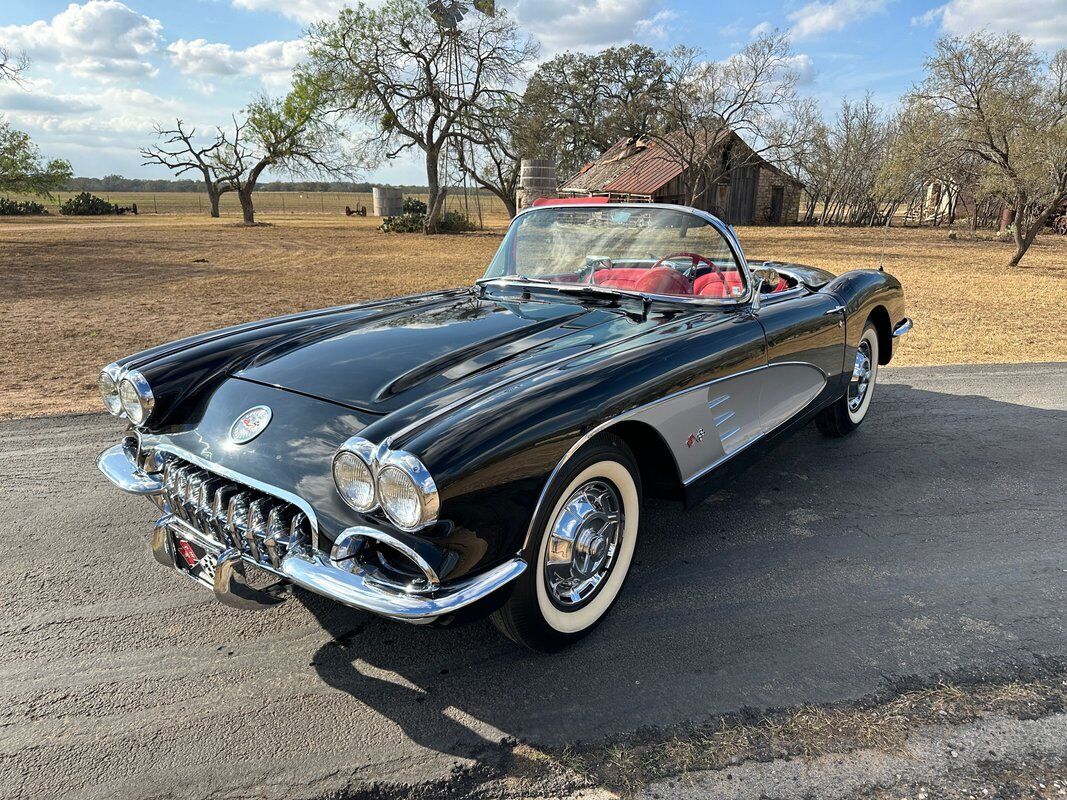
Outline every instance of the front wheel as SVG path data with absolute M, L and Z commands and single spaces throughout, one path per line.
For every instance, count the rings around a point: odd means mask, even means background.
M 628 446 L 619 438 L 606 433 L 593 439 L 569 460 L 552 481 L 533 528 L 534 534 L 522 553 L 529 566 L 517 581 L 508 602 L 492 616 L 495 624 L 509 639 L 543 653 L 560 650 L 588 634 L 606 615 L 621 592 L 630 567 L 636 543 L 641 508 L 641 487 L 638 467 Z
M 842 437 L 854 431 L 865 419 L 872 399 L 878 374 L 879 356 L 879 346 L 877 330 L 873 322 L 868 321 L 857 348 L 853 369 L 845 395 L 818 415 L 815 420 L 818 428 L 823 434 L 833 437 Z

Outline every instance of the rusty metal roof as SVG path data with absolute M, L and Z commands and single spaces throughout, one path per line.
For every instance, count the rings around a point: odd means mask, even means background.
M 612 146 L 599 158 L 563 184 L 560 191 L 566 193 L 602 193 L 651 197 L 684 172 L 685 167 L 681 160 L 654 141 L 636 142 L 632 139 L 623 139 Z M 763 166 L 770 168 L 792 181 L 800 183 L 764 160 L 759 159 Z M 728 130 L 719 131 L 718 138 L 737 135 Z

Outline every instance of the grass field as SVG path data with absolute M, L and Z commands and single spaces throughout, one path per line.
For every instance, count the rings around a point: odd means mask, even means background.
M 490 231 L 459 236 L 384 235 L 377 232 L 375 220 L 322 215 L 264 215 L 270 225 L 248 228 L 231 221 L 188 216 L 14 219 L 0 220 L 0 302 L 5 312 L 0 335 L 0 418 L 98 410 L 95 382 L 100 366 L 147 346 L 232 323 L 299 310 L 469 283 L 479 276 L 498 244 L 506 219 L 493 217 Z M 856 267 L 876 267 L 884 247 L 886 268 L 902 280 L 915 326 L 894 363 L 903 365 L 1067 360 L 1067 238 L 1040 236 L 1023 269 L 1004 269 L 1011 247 L 1003 243 L 949 240 L 944 231 L 843 229 L 783 228 L 741 228 L 738 233 L 750 256 L 819 265 L 838 273 Z
M 372 195 L 367 193 L 315 192 L 276 192 L 260 191 L 253 196 L 256 212 L 275 217 L 281 215 L 301 216 L 322 214 L 338 216 L 343 215 L 346 207 L 356 208 L 360 205 L 366 206 L 370 213 L 373 209 Z M 140 214 L 207 214 L 210 205 L 205 194 L 192 192 L 93 192 L 98 196 L 126 208 L 136 204 Z M 446 199 L 446 209 L 464 211 L 474 220 L 478 220 L 479 202 L 483 217 L 497 216 L 506 213 L 502 203 L 497 198 L 483 194 L 477 199 L 472 191 L 466 198 L 463 194 L 451 194 Z M 61 192 L 48 199 L 26 196 L 11 196 L 16 200 L 33 200 L 42 204 L 53 214 L 58 215 L 60 205 L 76 192 Z M 220 213 L 225 217 L 241 217 L 241 209 L 235 193 L 223 194 L 220 204 Z M 425 195 L 411 194 L 405 195 L 425 200 Z

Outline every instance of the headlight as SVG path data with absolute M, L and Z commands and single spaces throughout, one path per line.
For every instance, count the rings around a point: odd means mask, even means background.
M 135 425 L 141 425 L 151 416 L 155 402 L 152 391 L 147 381 L 142 374 L 134 370 L 126 373 L 119 383 L 118 392 L 122 408 L 131 422 Z
M 111 364 L 100 372 L 98 380 L 98 386 L 102 400 L 108 412 L 114 416 L 119 416 L 123 411 L 118 388 L 117 379 L 122 369 L 116 364 Z
M 436 521 L 439 508 L 439 497 L 435 483 L 424 465 L 412 455 L 401 452 L 390 452 L 383 458 L 377 474 L 377 491 L 379 503 L 391 522 L 401 530 L 412 531 L 425 527 Z
M 375 450 L 374 445 L 365 440 L 356 438 L 348 441 L 335 456 L 333 462 L 333 476 L 338 493 L 347 505 L 360 512 L 369 512 L 377 506 L 374 477 L 371 466 Z

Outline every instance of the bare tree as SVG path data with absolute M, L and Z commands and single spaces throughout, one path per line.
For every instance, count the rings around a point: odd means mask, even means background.
M 932 113 L 939 115 L 957 151 L 973 155 L 985 165 L 983 181 L 1006 200 L 1014 212 L 1013 234 L 1016 248 L 1008 266 L 1017 266 L 1048 219 L 1067 198 L 1067 51 L 1061 51 L 1046 62 L 1036 52 L 1033 45 L 1015 34 L 997 35 L 981 32 L 964 38 L 950 37 L 938 40 L 935 55 L 926 61 L 926 78 L 913 94 L 914 100 L 925 102 Z
M 666 159 L 684 166 L 682 177 L 689 205 L 696 205 L 730 171 L 756 163 L 760 159 L 781 163 L 789 160 L 792 152 L 807 146 L 812 137 L 813 105 L 799 98 L 796 89 L 798 77 L 790 61 L 792 55 L 787 37 L 779 33 L 763 34 L 725 62 L 710 61 L 702 51 L 682 46 L 671 51 L 667 98 L 649 133 Z M 742 138 L 746 146 L 738 148 L 732 133 Z
M 9 81 L 21 84 L 23 80 L 22 75 L 29 65 L 29 61 L 24 52 L 11 50 L 5 46 L 0 45 L 0 82 Z
M 7 121 L 0 119 L 0 191 L 50 196 L 51 192 L 62 188 L 73 175 L 70 162 L 58 158 L 43 163 L 38 149 L 27 133 L 11 128 Z M 24 53 L 14 53 L 4 46 L 0 46 L 0 83 L 7 81 L 22 85 L 22 73 L 30 64 Z
M 504 205 L 510 218 L 517 214 L 517 197 L 521 176 L 521 163 L 515 130 L 520 111 L 519 98 L 511 97 L 505 102 L 480 114 L 465 125 L 455 144 L 457 160 L 462 171 L 481 189 L 487 190 L 499 199 Z
M 363 151 L 347 146 L 344 132 L 323 106 L 323 96 L 317 86 L 305 80 L 298 80 L 292 91 L 283 98 L 257 97 L 246 110 L 243 122 L 234 117 L 233 132 L 221 132 L 221 146 L 210 156 L 212 168 L 217 178 L 238 195 L 245 224 L 255 224 L 253 194 L 261 177 L 267 169 L 284 172 L 293 176 L 339 176 L 346 179 L 355 178 L 367 162 Z
M 200 173 L 210 202 L 210 216 L 217 219 L 220 215 L 219 204 L 222 194 L 235 189 L 227 174 L 219 174 L 219 155 L 226 142 L 225 134 L 219 129 L 207 144 L 197 144 L 197 133 L 195 128 L 186 129 L 183 120 L 177 119 L 174 129 L 164 129 L 157 124 L 156 128 L 157 138 L 162 141 L 158 145 L 141 149 L 140 154 L 145 160 L 142 165 L 161 165 L 171 170 L 178 176 L 193 171 Z
M 445 198 L 445 159 L 451 144 L 469 121 L 507 95 L 512 84 L 524 76 L 526 65 L 535 57 L 538 46 L 521 32 L 505 10 L 494 14 L 472 13 L 453 28 L 434 18 L 420 0 L 392 0 L 380 8 L 370 8 L 364 3 L 342 10 L 335 21 L 316 24 L 309 32 L 310 58 L 307 74 L 314 75 L 336 108 L 373 127 L 373 139 L 391 159 L 413 148 L 423 152 L 429 190 L 426 233 L 436 233 Z

